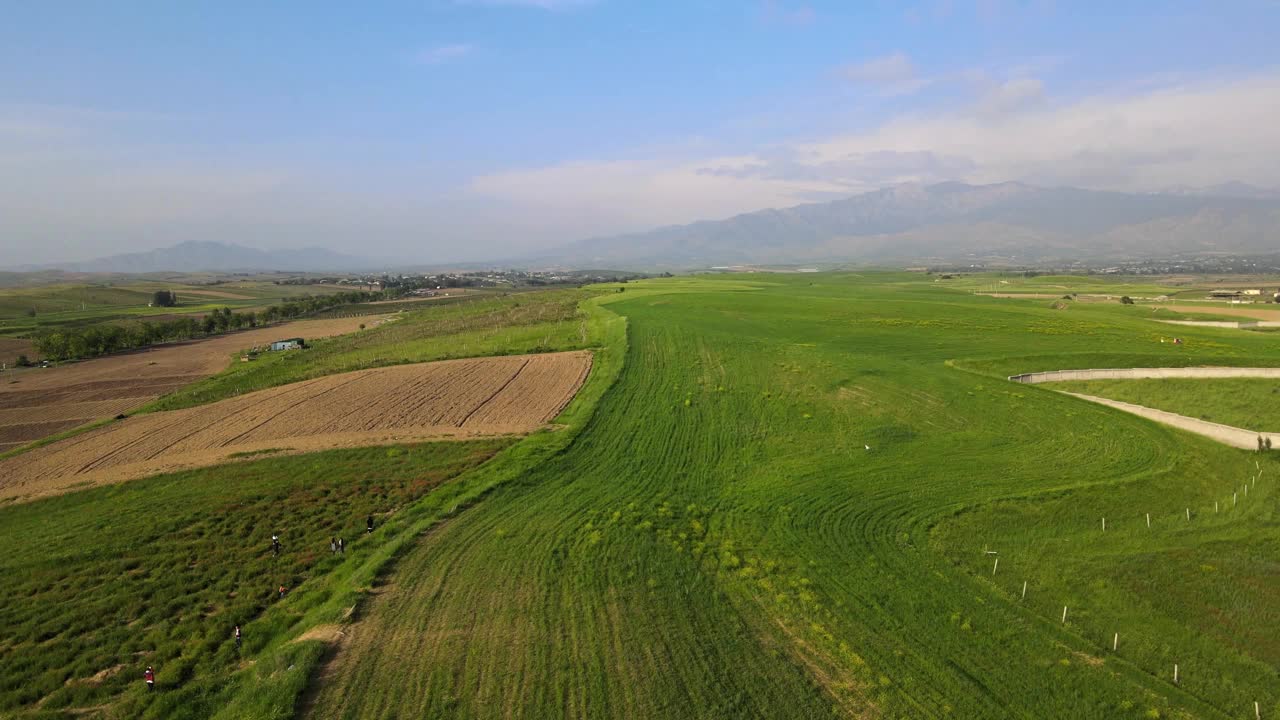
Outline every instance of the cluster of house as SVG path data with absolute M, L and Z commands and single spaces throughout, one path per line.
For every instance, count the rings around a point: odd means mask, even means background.
M 1224 289 L 1209 292 L 1207 299 L 1220 300 L 1227 300 L 1235 302 L 1253 302 L 1261 299 L 1264 294 L 1264 290 L 1260 289 Z M 1280 291 L 1270 294 L 1270 300 L 1276 302 L 1280 302 Z

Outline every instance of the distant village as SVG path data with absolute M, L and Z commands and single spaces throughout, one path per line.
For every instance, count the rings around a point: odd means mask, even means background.
M 430 274 L 380 273 L 336 275 L 308 275 L 275 280 L 276 285 L 337 285 L 372 292 L 395 289 L 406 295 L 432 296 L 439 290 L 458 288 L 521 288 L 564 285 L 577 285 L 606 282 L 622 282 L 649 277 L 647 273 L 589 270 L 482 270 L 484 271 L 448 272 Z

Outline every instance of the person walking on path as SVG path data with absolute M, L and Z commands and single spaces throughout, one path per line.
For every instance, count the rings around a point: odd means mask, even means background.
M 339 554 L 345 554 L 345 546 L 343 538 L 339 537 L 337 541 L 337 545 Z
M 337 542 L 335 538 L 331 537 L 330 548 L 331 546 L 331 554 L 337 554 Z
M 278 589 L 279 599 L 283 599 L 287 591 L 286 587 L 282 583 Z
M 237 652 L 241 649 L 242 637 L 240 625 L 236 624 L 234 628 L 234 639 Z
M 278 534 L 272 534 L 272 542 L 273 556 L 278 556 L 281 546 Z
M 374 529 L 374 523 L 373 516 L 369 515 L 367 519 L 367 534 L 371 534 Z
M 155 677 L 153 667 L 148 665 L 144 673 L 144 677 L 148 692 L 153 691 L 154 687 Z

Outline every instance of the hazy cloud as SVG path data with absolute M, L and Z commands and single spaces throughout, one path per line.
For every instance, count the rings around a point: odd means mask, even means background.
M 759 15 L 762 21 L 769 24 L 800 26 L 811 24 L 817 15 L 811 5 L 804 4 L 789 4 L 780 0 L 765 0 L 760 4 Z
M 964 177 L 977 166 L 971 158 L 941 155 L 928 151 L 901 152 L 889 150 L 860 153 L 850 153 L 842 157 L 814 162 L 806 162 L 804 157 L 795 150 L 784 150 L 757 161 L 740 165 L 699 168 L 700 173 L 730 177 L 831 183 L 854 189 L 895 184 L 903 182 L 936 182 Z M 816 192 L 827 193 L 832 191 L 822 190 Z
M 1042 81 L 1035 78 L 1018 78 L 992 85 L 983 94 L 979 102 L 979 110 L 986 115 L 998 115 L 1025 110 L 1042 105 L 1046 100 Z
M 545 10 L 563 10 L 595 4 L 598 0 L 455 0 L 456 4 L 467 5 L 504 6 L 535 8 Z
M 445 63 L 460 58 L 469 54 L 474 50 L 473 46 L 469 44 L 448 44 L 426 49 L 416 54 L 414 59 L 417 63 L 427 65 L 435 65 Z
M 1103 95 L 1055 105 L 1045 98 L 1040 82 L 1026 79 L 999 83 L 979 104 L 918 116 L 907 114 L 867 130 L 725 157 L 664 158 L 641 162 L 582 162 L 513 171 L 475 178 L 469 190 L 523 208 L 531 218 L 563 217 L 585 207 L 592 208 L 591 235 L 611 221 L 618 230 L 724 216 L 767 207 L 780 207 L 815 198 L 866 191 L 897 182 L 955 180 L 982 183 L 1019 179 L 1044 184 L 1147 191 L 1179 184 L 1203 186 L 1235 179 L 1266 187 L 1280 187 L 1280 136 L 1271 129 L 1280 113 L 1280 72 L 1231 81 L 1220 78 L 1193 85 L 1173 85 L 1123 96 Z M 892 79 L 905 77 L 896 61 L 867 76 Z
M 928 81 L 918 76 L 915 66 L 906 54 L 899 52 L 845 66 L 838 71 L 844 79 L 854 84 L 873 88 L 885 95 L 903 95 L 915 93 L 927 85 Z

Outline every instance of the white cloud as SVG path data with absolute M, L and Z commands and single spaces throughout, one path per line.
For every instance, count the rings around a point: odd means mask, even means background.
M 980 111 L 988 116 L 1005 114 L 1024 110 L 1041 105 L 1046 101 L 1043 82 L 1035 78 L 1017 78 L 990 86 L 983 94 L 979 102 Z
M 417 53 L 414 58 L 416 62 L 426 65 L 437 65 L 457 59 L 470 54 L 474 48 L 469 44 L 448 44 L 434 47 Z
M 780 207 L 834 194 L 851 194 L 898 182 L 956 180 L 979 183 L 1012 180 L 1143 191 L 1181 184 L 1203 186 L 1235 179 L 1266 187 L 1280 187 L 1280 133 L 1274 132 L 1275 118 L 1280 117 L 1280 71 L 1232 81 L 1217 79 L 1190 85 L 1172 85 L 1122 96 L 1102 95 L 1054 105 L 1037 80 L 1016 79 L 994 84 L 976 105 L 927 115 L 905 115 L 868 130 L 749 151 L 734 156 L 660 157 L 639 161 L 578 162 L 506 172 L 475 178 L 469 190 L 501 201 L 527 217 L 530 225 L 550 223 L 572 237 L 720 217 L 767 207 Z M 868 77 L 899 79 L 908 76 L 896 60 L 867 73 Z M 573 233 L 573 217 L 586 209 L 588 215 Z
M 848 65 L 840 69 L 840 75 L 846 80 L 857 85 L 872 87 L 884 95 L 906 95 L 914 93 L 926 87 L 930 81 L 919 76 L 911 59 L 904 53 L 898 52 L 859 63 Z

